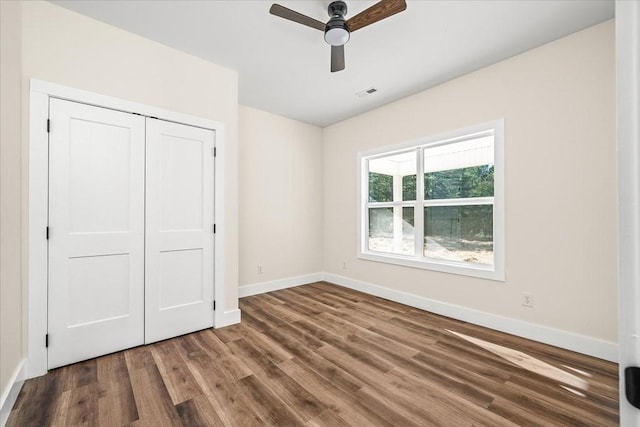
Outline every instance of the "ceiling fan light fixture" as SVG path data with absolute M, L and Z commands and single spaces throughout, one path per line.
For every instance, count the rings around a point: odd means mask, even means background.
M 324 38 L 327 43 L 333 46 L 341 46 L 345 44 L 349 41 L 350 37 L 350 33 L 347 27 L 346 22 L 342 21 L 342 22 L 329 23 L 325 32 Z

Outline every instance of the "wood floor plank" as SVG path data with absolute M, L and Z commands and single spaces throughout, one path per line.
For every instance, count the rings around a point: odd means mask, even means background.
M 425 419 L 408 412 L 405 408 L 397 404 L 396 398 L 389 393 L 389 390 L 383 391 L 373 389 L 366 385 L 356 393 L 356 397 L 359 402 L 369 410 L 374 413 L 379 417 L 387 421 L 394 426 L 419 426 L 428 425 Z
M 52 371 L 46 375 L 29 380 L 25 382 L 7 421 L 7 425 L 21 426 L 24 425 L 46 425 L 52 423 L 56 420 L 61 421 L 66 419 L 66 412 L 70 391 L 65 391 L 61 389 L 59 379 L 58 371 Z M 63 425 L 62 421 L 56 425 Z
M 316 397 L 289 377 L 274 363 L 258 349 L 243 340 L 238 340 L 231 344 L 233 351 L 242 355 L 244 360 L 247 360 L 256 376 L 264 379 L 277 394 L 280 399 L 289 407 L 299 414 L 302 420 L 307 421 L 316 416 L 327 408 Z
M 242 324 L 215 330 L 205 330 L 53 370 L 46 375 L 26 381 L 9 416 L 7 427 L 80 425 L 115 426 L 261 426 L 265 425 L 310 426 L 556 426 L 614 426 L 618 424 L 618 368 L 615 364 L 427 312 L 324 282 L 247 297 L 241 300 Z
M 265 335 L 250 328 L 242 328 L 239 332 L 239 336 L 256 348 L 273 362 L 276 363 L 291 359 L 294 357 L 291 353 L 283 349 L 279 343 L 271 339 Z
M 286 320 L 281 318 L 276 315 L 272 314 L 269 309 L 262 306 L 260 306 L 255 303 L 248 301 L 243 304 L 242 307 L 243 313 L 250 313 L 253 317 L 267 326 L 267 327 L 272 328 L 280 326 L 286 324 Z
M 480 425 L 501 426 L 514 426 L 515 424 L 509 420 L 503 419 L 475 402 L 458 393 L 451 387 L 451 383 L 438 384 L 432 381 L 425 381 L 423 377 L 406 371 L 401 368 L 397 368 L 385 375 L 388 380 L 391 387 L 398 391 L 398 394 L 413 395 L 418 395 L 423 396 L 425 400 L 435 402 L 430 406 L 438 409 L 442 414 L 438 419 L 444 419 L 455 416 L 462 417 L 469 424 L 479 423 Z
M 134 394 L 140 422 L 137 424 L 143 424 L 147 425 L 151 424 L 171 426 L 181 426 L 182 423 L 169 394 L 165 386 L 158 368 L 155 364 L 133 370 L 129 368 L 132 387 Z
M 238 324 L 230 326 L 224 328 L 216 329 L 211 330 L 221 341 L 225 343 L 241 338 L 241 337 L 238 333 L 239 330 L 243 328 L 243 324 Z
M 237 357 L 224 342 L 223 344 L 211 330 L 205 330 L 193 335 L 193 337 L 198 343 L 202 349 L 208 352 L 212 362 L 224 372 L 228 373 L 231 378 L 236 381 L 245 377 L 252 373 L 245 362 Z
M 289 336 L 278 331 L 270 331 L 267 335 L 274 339 L 279 340 L 286 350 L 307 366 L 332 383 L 337 388 L 351 393 L 360 389 L 363 383 L 349 373 L 339 368 L 334 364 L 316 353 L 317 347 L 311 351 L 307 348 L 300 346 L 298 342 Z
M 274 305 L 278 305 L 285 304 L 283 303 L 285 302 L 278 298 L 271 292 L 272 293 L 268 293 L 256 295 L 254 297 L 255 300 L 261 303 L 266 303 Z M 241 300 L 246 302 L 246 299 Z
M 331 409 L 327 409 L 313 419 L 307 422 L 305 425 L 311 427 L 331 426 L 334 427 L 342 427 L 351 426 L 348 422 L 343 419 L 332 410 Z
M 228 382 L 217 381 L 209 393 L 206 394 L 213 408 L 222 421 L 224 425 L 231 426 L 262 426 L 266 423 L 253 408 L 253 402 L 247 402 L 248 397 L 237 382 L 230 383 Z
M 560 424 L 555 423 L 550 420 L 542 418 L 536 413 L 522 408 L 520 405 L 515 404 L 508 400 L 497 397 L 491 404 L 488 409 L 501 417 L 501 418 L 508 419 L 518 425 L 536 427 L 543 427 L 560 426 Z
M 82 386 L 70 390 L 68 406 L 66 412 L 65 425 L 72 426 L 93 426 L 98 424 L 98 418 L 99 414 L 98 407 L 98 394 L 96 391 L 97 385 L 95 382 Z
M 151 346 L 140 346 L 124 351 L 127 367 L 130 372 L 140 369 L 155 365 L 155 362 L 151 353 Z
M 98 419 L 101 425 L 126 425 L 138 419 L 139 418 L 137 409 L 124 354 L 120 352 L 101 357 L 96 360 L 97 368 L 97 377 L 100 390 L 98 396 Z
M 414 357 L 408 357 L 398 354 L 386 347 L 381 347 L 377 344 L 368 342 L 364 340 L 355 341 L 365 348 L 388 359 L 393 366 L 414 374 L 430 382 L 433 386 L 440 387 L 445 387 L 449 390 L 480 406 L 486 407 L 494 397 L 491 393 L 487 393 L 483 387 L 477 387 L 469 380 L 473 377 L 473 372 L 466 372 L 457 367 L 451 369 L 447 369 L 449 366 L 446 362 L 441 364 L 433 363 L 424 363 L 418 360 Z M 482 385 L 487 385 L 484 381 Z
M 253 409 L 267 425 L 278 426 L 301 426 L 305 424 L 302 418 L 278 396 L 276 391 L 262 383 L 256 376 L 252 375 L 239 380 L 238 384 L 248 398 L 247 400 Z
M 194 335 L 182 336 L 176 343 L 182 350 L 181 355 L 194 378 L 203 391 L 208 391 L 212 394 L 221 382 L 232 383 L 245 376 L 253 374 L 244 363 L 240 366 L 236 366 L 233 371 L 225 370 L 211 355 L 207 349 L 202 346 L 197 338 Z
M 97 369 L 96 358 L 74 364 L 73 367 L 67 366 L 61 367 L 56 369 L 59 380 L 59 388 L 64 391 L 70 390 L 97 382 Z
M 224 423 L 214 408 L 209 398 L 205 394 L 196 396 L 189 400 L 175 406 L 183 425 L 188 426 L 200 427 L 201 426 L 217 426 L 224 425 Z
M 207 422 L 201 414 L 193 400 L 189 399 L 180 403 L 176 405 L 176 409 L 183 425 L 192 426 L 203 426 L 207 425 Z M 222 421 L 218 419 L 219 422 L 222 423 Z
M 342 419 L 346 421 L 351 425 L 356 426 L 372 425 L 390 427 L 391 424 L 382 419 L 362 405 L 354 398 L 353 393 L 343 391 L 335 388 L 332 382 L 295 359 L 293 359 L 279 364 L 279 368 L 320 400 L 326 406 L 336 413 Z
M 198 395 L 203 393 L 201 389 L 195 381 L 186 364 L 178 352 L 174 341 L 168 340 L 159 343 L 152 348 L 151 352 L 169 394 L 174 405 L 187 401 Z
M 527 388 L 508 382 L 504 385 L 510 390 L 521 395 L 527 399 L 527 405 L 533 408 L 539 408 L 538 412 L 545 411 L 546 408 L 553 407 L 553 416 L 548 417 L 571 426 L 581 424 L 594 427 L 606 425 L 618 419 L 617 415 L 612 417 L 603 411 L 586 411 L 584 406 L 572 405 L 569 400 L 564 397 L 560 399 L 546 395 L 537 393 Z

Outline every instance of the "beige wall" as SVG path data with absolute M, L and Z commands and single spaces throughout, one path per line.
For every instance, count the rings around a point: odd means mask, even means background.
M 10 382 L 24 356 L 23 345 L 21 269 L 21 189 L 20 185 L 21 167 L 21 34 L 20 3 L 0 1 L 0 99 L 0 280 L 0 395 L 4 396 L 10 386 Z
M 324 129 L 324 271 L 444 302 L 616 343 L 616 206 L 614 22 L 609 21 L 370 112 Z M 505 121 L 506 245 L 506 282 L 497 282 L 356 259 L 356 217 L 357 207 L 356 156 L 358 152 L 460 128 L 503 117 Z M 535 308 L 526 308 L 521 305 L 522 292 L 534 293 Z M 342 260 L 348 261 L 348 270 L 342 269 Z
M 239 159 L 240 250 L 239 277 L 242 286 L 322 272 L 322 130 L 317 127 L 251 108 L 239 106 Z M 263 265 L 263 274 L 257 274 L 257 265 Z
M 196 116 L 223 122 L 226 130 L 225 151 L 225 220 L 223 226 L 226 234 L 225 251 L 225 300 L 222 308 L 226 311 L 237 307 L 238 257 L 237 204 L 237 72 L 230 70 L 67 10 L 47 2 L 31 1 L 23 3 L 23 98 L 24 102 L 23 117 L 28 117 L 27 97 L 30 77 Z M 25 122 L 23 145 L 27 147 L 28 141 Z M 23 172 L 23 188 L 26 188 L 27 166 Z M 28 196 L 24 190 L 25 204 Z

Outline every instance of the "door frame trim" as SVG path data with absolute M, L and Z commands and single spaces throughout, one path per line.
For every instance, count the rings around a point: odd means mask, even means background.
M 224 242 L 225 238 L 224 225 L 225 151 L 225 132 L 223 123 L 215 121 L 95 93 L 30 78 L 29 108 L 28 187 L 28 236 L 27 263 L 28 279 L 27 300 L 28 312 L 27 316 L 28 338 L 27 364 L 26 377 L 31 378 L 46 374 L 47 370 L 47 349 L 45 345 L 45 336 L 48 330 L 47 324 L 48 310 L 48 246 L 45 233 L 48 222 L 48 144 L 47 121 L 49 114 L 49 98 L 53 97 L 110 109 L 147 116 L 215 131 L 215 139 L 216 155 L 214 173 L 214 217 L 217 225 L 214 243 L 214 298 L 221 303 L 224 301 Z M 229 325 L 229 313 L 224 313 L 224 306 L 214 311 L 214 327 Z
M 640 252 L 640 86 L 637 82 L 640 77 L 639 35 L 640 31 L 640 1 L 625 1 L 617 0 L 615 4 L 616 16 L 615 22 L 616 76 L 617 89 L 616 96 L 617 143 L 618 227 L 618 306 L 619 392 L 620 426 L 637 426 L 640 421 L 640 410 L 632 406 L 626 398 L 625 368 L 640 365 L 640 270 L 637 265 Z

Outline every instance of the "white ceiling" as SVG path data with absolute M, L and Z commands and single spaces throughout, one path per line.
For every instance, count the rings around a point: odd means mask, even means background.
M 92 0 L 88 1 L 52 1 L 56 4 L 237 71 L 239 76 L 239 100 L 242 104 L 323 127 L 356 115 L 515 55 L 611 18 L 614 14 L 614 0 L 411 1 L 407 0 L 407 10 L 354 33 L 345 47 L 346 71 L 330 73 L 330 47 L 324 41 L 322 32 L 269 14 L 270 1 L 110 1 Z M 286 1 L 277 0 L 279 4 L 324 22 L 328 21 L 327 8 L 329 0 Z M 348 19 L 377 1 L 348 1 Z M 376 93 L 359 99 L 355 94 L 372 86 L 378 89 Z

